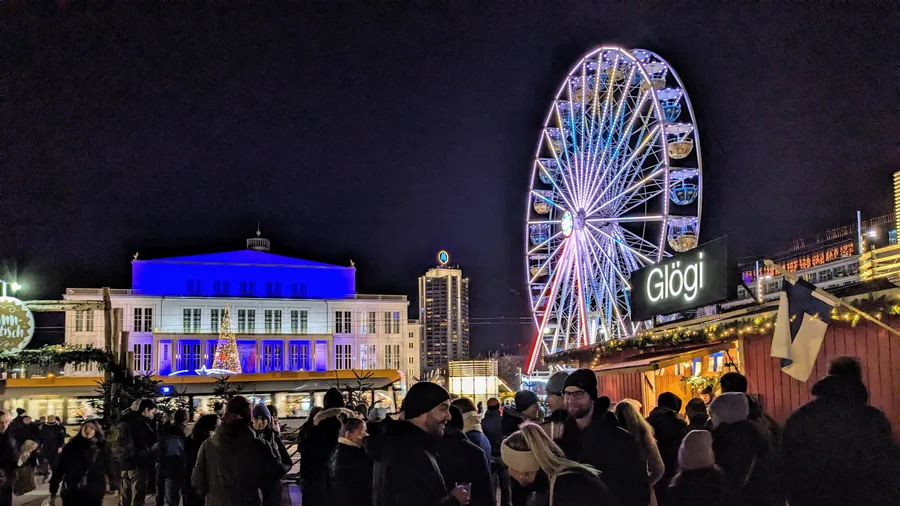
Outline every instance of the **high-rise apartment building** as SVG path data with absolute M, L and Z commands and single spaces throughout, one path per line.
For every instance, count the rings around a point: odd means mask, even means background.
M 449 255 L 445 250 L 438 253 L 439 265 L 427 271 L 419 280 L 419 315 L 422 330 L 421 365 L 423 372 L 447 368 L 450 361 L 469 359 L 470 347 L 469 322 L 469 281 L 458 267 L 449 267 Z

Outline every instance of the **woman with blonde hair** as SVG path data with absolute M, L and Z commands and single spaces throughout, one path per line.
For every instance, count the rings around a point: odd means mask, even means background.
M 635 406 L 636 401 L 625 399 L 616 405 L 615 412 L 620 427 L 628 431 L 636 441 L 642 453 L 640 458 L 646 463 L 650 482 L 650 506 L 658 505 L 653 486 L 661 479 L 665 472 L 665 467 L 654 436 L 652 427 L 638 412 Z
M 509 475 L 529 491 L 529 498 L 527 504 L 535 506 L 608 506 L 613 504 L 613 500 L 600 477 L 600 472 L 589 466 L 566 459 L 563 452 L 536 423 L 526 422 L 520 426 L 519 430 L 504 440 L 501 447 L 501 457 L 504 463 L 509 469 Z

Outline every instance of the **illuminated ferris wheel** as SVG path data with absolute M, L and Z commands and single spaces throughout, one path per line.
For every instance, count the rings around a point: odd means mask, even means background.
M 629 316 L 630 272 L 696 246 L 698 242 L 702 196 L 702 164 L 694 114 L 680 78 L 666 61 L 651 51 L 603 46 L 584 56 L 565 78 L 546 117 L 534 161 L 526 219 L 526 265 L 532 312 L 537 332 L 527 369 L 530 375 L 542 354 L 549 354 L 613 339 L 625 338 L 646 327 L 647 322 L 632 321 Z

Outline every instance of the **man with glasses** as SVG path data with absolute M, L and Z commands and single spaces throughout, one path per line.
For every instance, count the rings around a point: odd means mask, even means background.
M 564 426 L 564 432 L 558 443 L 569 459 L 592 466 L 602 472 L 602 478 L 621 506 L 647 506 L 650 502 L 650 484 L 646 464 L 642 458 L 639 446 L 627 431 L 604 420 L 610 405 L 609 399 L 605 397 L 598 401 L 597 375 L 589 369 L 579 369 L 570 374 L 565 381 L 563 394 L 569 417 Z

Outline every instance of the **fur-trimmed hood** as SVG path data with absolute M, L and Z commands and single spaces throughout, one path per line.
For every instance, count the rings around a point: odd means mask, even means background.
M 359 414 L 349 409 L 345 408 L 330 408 L 324 410 L 320 412 L 315 416 L 313 421 L 313 425 L 319 425 L 323 421 L 329 418 L 336 418 L 339 414 L 343 413 L 351 417 L 359 418 Z

